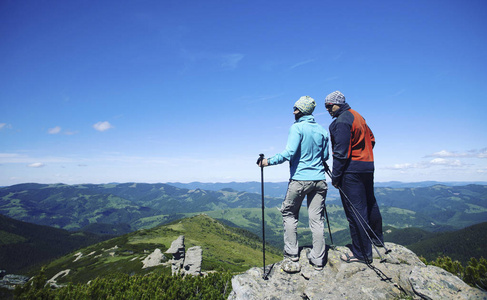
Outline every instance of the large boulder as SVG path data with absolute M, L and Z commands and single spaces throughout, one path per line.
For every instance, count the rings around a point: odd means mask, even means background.
M 158 266 L 163 264 L 165 260 L 165 256 L 164 255 L 159 248 L 156 248 L 155 250 L 142 261 L 143 265 L 142 269 Z
M 185 255 L 184 265 L 183 269 L 183 273 L 186 274 L 195 276 L 197 275 L 201 275 L 202 253 L 202 248 L 199 246 L 195 246 L 188 249 Z
M 172 265 L 171 266 L 172 271 L 172 275 L 176 275 L 176 274 L 180 273 L 181 269 L 182 269 L 185 257 L 185 252 L 184 235 L 180 235 L 177 239 L 173 241 L 170 247 L 165 253 L 170 254 L 172 254 L 173 257 L 171 261 Z
M 384 248 L 378 248 L 380 255 L 376 253 L 372 264 L 368 265 L 356 262 L 352 263 L 343 262 L 340 258 L 341 253 L 350 251 L 345 247 L 338 247 L 334 249 L 327 249 L 327 262 L 323 270 L 317 271 L 309 263 L 306 257 L 306 249 L 301 250 L 300 257 L 301 272 L 292 274 L 286 273 L 281 269 L 282 261 L 266 267 L 268 274 L 267 279 L 263 279 L 264 275 L 262 268 L 253 268 L 242 274 L 234 276 L 232 280 L 233 291 L 229 297 L 230 300 L 251 299 L 382 299 L 399 299 L 407 297 L 414 299 L 487 299 L 487 293 L 471 287 L 455 276 L 439 268 L 432 266 L 426 266 L 413 252 L 402 246 L 391 243 L 386 243 L 386 248 L 392 251 L 387 255 Z M 385 259 L 382 263 L 381 257 Z

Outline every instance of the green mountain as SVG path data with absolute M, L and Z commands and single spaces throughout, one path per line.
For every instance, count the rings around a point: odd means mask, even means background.
M 478 224 L 474 225 L 459 230 L 447 232 L 431 232 L 417 228 L 410 228 L 398 229 L 390 227 L 384 229 L 384 237 L 385 241 L 400 244 L 405 246 L 414 252 L 419 256 L 424 256 L 428 261 L 432 261 L 441 256 L 447 256 L 462 263 L 465 266 L 472 256 L 478 259 L 482 257 L 487 258 L 487 222 Z
M 177 188 L 166 184 L 152 184 L 126 183 L 122 184 L 95 185 L 97 184 L 73 185 L 57 184 L 53 185 L 35 184 L 21 184 L 8 187 L 0 188 L 0 213 L 21 221 L 71 230 L 78 230 L 95 223 L 99 223 L 117 225 L 119 231 L 125 226 L 129 231 L 141 228 L 138 220 L 149 217 L 158 216 L 155 225 L 152 221 L 149 226 L 156 225 L 170 221 L 181 216 L 174 216 L 179 213 L 198 212 L 219 209 L 250 207 L 258 207 L 261 202 L 261 195 L 235 191 L 227 189 L 219 191 L 190 190 Z M 282 200 L 268 197 L 265 199 L 267 207 L 276 205 Z M 111 228 L 105 226 L 105 229 L 95 228 L 95 232 L 101 230 L 107 231 Z
M 393 207 L 410 210 L 416 213 L 418 219 L 422 219 L 430 222 L 430 226 L 414 226 L 428 229 L 432 231 L 440 231 L 446 228 L 441 226 L 448 226 L 452 229 L 459 229 L 468 226 L 487 221 L 487 185 L 450 186 L 436 185 L 431 187 L 415 188 L 375 188 L 375 194 L 381 207 Z
M 34 265 L 47 262 L 53 259 L 76 249 L 90 245 L 101 241 L 108 238 L 99 236 L 94 234 L 82 232 L 75 232 L 44 226 L 32 224 L 16 220 L 0 215 L 0 269 L 4 269 L 9 273 L 24 272 L 28 268 Z
M 435 260 L 438 256 L 448 256 L 455 260 L 459 261 L 465 266 L 471 257 L 479 258 L 482 257 L 487 258 L 487 222 L 474 225 L 457 231 L 451 232 L 435 233 L 430 237 L 421 241 L 408 245 L 407 247 L 417 254 L 423 256 L 429 261 Z
M 238 272 L 262 265 L 262 243 L 256 235 L 241 229 L 230 227 L 206 215 L 202 214 L 150 229 L 143 229 L 80 249 L 53 261 L 45 266 L 45 273 L 48 279 L 61 272 L 65 271 L 66 276 L 60 277 L 57 281 L 58 285 L 69 282 L 78 283 L 85 283 L 97 277 L 104 277 L 114 273 L 137 274 L 144 274 L 156 272 L 171 274 L 171 266 L 158 266 L 143 269 L 142 260 L 155 250 L 160 249 L 163 253 L 170 247 L 171 243 L 181 235 L 185 235 L 185 243 L 186 249 L 193 246 L 201 246 L 203 250 L 202 271 L 223 271 Z M 268 245 L 266 249 L 266 263 L 270 264 L 282 259 L 281 251 Z
M 230 225 L 248 230 L 261 237 L 261 196 L 255 193 L 239 192 L 229 188 L 224 188 L 218 191 L 184 189 L 165 184 L 125 183 L 123 184 L 46 185 L 38 184 L 23 184 L 0 188 L 0 212 L 10 217 L 27 222 L 71 230 L 82 230 L 100 234 L 120 235 L 142 228 L 147 229 L 179 219 L 203 212 Z M 376 194 L 382 213 L 384 225 L 399 228 L 420 228 L 433 232 L 439 232 L 458 229 L 475 224 L 487 221 L 487 186 L 472 185 L 462 186 L 448 186 L 436 185 L 428 187 L 408 188 L 376 188 Z M 282 219 L 276 207 L 280 207 L 283 198 L 265 197 L 266 240 L 277 247 L 282 248 Z M 331 230 L 336 236 L 334 242 L 338 245 L 348 242 L 347 235 L 337 233 L 348 228 L 341 203 L 332 197 L 328 197 L 326 202 Z M 301 243 L 310 243 L 311 234 L 308 228 L 307 210 L 303 206 L 298 227 Z

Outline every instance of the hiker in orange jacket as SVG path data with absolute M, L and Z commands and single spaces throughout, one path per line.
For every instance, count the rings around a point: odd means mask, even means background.
M 347 262 L 360 262 L 367 263 L 372 262 L 372 242 L 377 246 L 383 246 L 382 217 L 374 193 L 374 163 L 373 148 L 375 144 L 375 138 L 363 117 L 346 103 L 344 94 L 336 90 L 325 98 L 325 107 L 334 120 L 329 127 L 331 138 L 333 156 L 332 185 L 341 189 L 340 193 L 344 209 L 349 225 L 352 241 L 350 249 L 352 253 L 346 253 L 342 255 L 341 259 Z M 356 208 L 356 212 L 352 209 L 351 205 Z M 362 224 L 365 220 L 369 224 Z M 365 232 L 370 230 L 374 232 Z

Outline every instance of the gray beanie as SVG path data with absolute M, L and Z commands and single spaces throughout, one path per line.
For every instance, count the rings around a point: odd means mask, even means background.
M 328 104 L 335 104 L 340 105 L 345 103 L 345 97 L 340 91 L 336 91 L 326 96 L 325 101 L 325 105 Z
M 312 114 L 316 106 L 315 100 L 309 96 L 303 96 L 299 98 L 294 105 L 294 108 L 296 108 L 300 111 L 305 115 L 309 115 Z

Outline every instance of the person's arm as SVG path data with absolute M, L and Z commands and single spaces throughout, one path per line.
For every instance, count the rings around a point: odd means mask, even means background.
M 275 165 L 280 164 L 286 161 L 290 161 L 293 156 L 296 152 L 300 144 L 301 140 L 301 134 L 297 126 L 293 125 L 290 129 L 287 144 L 285 150 L 267 159 L 267 163 L 270 165 Z
M 323 163 L 327 161 L 329 158 L 329 148 L 329 137 L 327 132 L 326 131 L 324 137 L 323 150 L 323 154 L 322 159 Z
M 343 175 L 348 161 L 350 156 L 351 148 L 350 150 L 351 134 L 351 124 L 346 123 L 342 122 L 337 123 L 333 134 L 334 136 L 334 142 L 335 142 L 333 150 L 333 162 L 332 181 L 332 185 L 337 186 L 341 185 L 341 180 Z
M 375 144 L 375 139 L 374 135 L 372 131 L 368 125 L 367 126 L 367 127 L 370 133 L 370 139 L 372 144 L 372 148 L 374 148 Z

